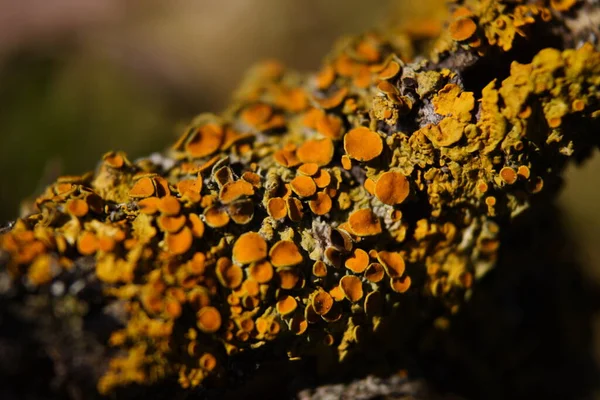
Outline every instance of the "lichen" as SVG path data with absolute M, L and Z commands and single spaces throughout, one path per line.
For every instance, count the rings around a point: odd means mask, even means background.
M 228 358 L 240 352 L 250 352 L 270 342 L 289 341 L 290 359 L 326 349 L 341 361 L 359 348 L 364 337 L 377 330 L 390 311 L 407 296 L 432 299 L 455 313 L 474 284 L 496 262 L 501 224 L 525 210 L 571 155 L 585 151 L 588 144 L 581 128 L 600 116 L 600 54 L 589 42 L 573 50 L 542 49 L 524 64 L 513 61 L 505 80 L 491 79 L 478 88 L 467 89 L 461 73 L 434 62 L 462 49 L 484 57 L 495 46 L 507 52 L 528 26 L 550 20 L 551 14 L 575 7 L 575 1 L 551 1 L 549 6 L 519 1 L 468 0 L 454 4 L 451 19 L 425 59 L 409 62 L 399 33 L 370 33 L 352 38 L 336 48 L 316 74 L 300 75 L 271 62 L 253 69 L 231 105 L 221 115 L 203 114 L 192 121 L 175 145 L 158 157 L 129 161 L 123 153 L 108 152 L 93 173 L 60 178 L 35 201 L 35 208 L 0 237 L 0 249 L 10 256 L 6 267 L 13 279 L 33 288 L 49 284 L 80 257 L 92 257 L 106 296 L 121 299 L 127 312 L 126 326 L 112 334 L 108 343 L 118 351 L 97 385 L 102 394 L 131 383 L 148 384 L 175 375 L 183 388 L 214 384 L 227 373 Z

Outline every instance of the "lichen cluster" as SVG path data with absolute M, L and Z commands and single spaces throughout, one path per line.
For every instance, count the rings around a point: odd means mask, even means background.
M 447 31 L 440 35 L 434 47 L 434 58 L 443 52 L 455 51 L 460 47 L 469 49 L 481 55 L 496 47 L 506 52 L 512 49 L 517 37 L 527 38 L 534 25 L 541 23 L 552 23 L 553 18 L 570 11 L 576 6 L 579 0 L 570 0 L 530 1 L 466 0 L 464 1 L 455 1 L 455 7 L 453 7 Z
M 229 108 L 220 115 L 204 114 L 196 118 L 169 151 L 131 162 L 123 153 L 109 152 L 93 173 L 60 178 L 35 201 L 35 211 L 21 219 L 0 238 L 0 249 L 9 256 L 6 267 L 12 278 L 34 291 L 49 285 L 83 256 L 94 260 L 97 279 L 102 282 L 106 296 L 120 300 L 126 312 L 123 329 L 111 333 L 110 344 L 118 351 L 97 386 L 102 393 L 130 383 L 146 384 L 175 375 L 183 388 L 206 384 L 225 375 L 228 357 L 279 341 L 289 343 L 289 358 L 332 352 L 342 361 L 385 322 L 407 296 L 436 300 L 451 313 L 456 311 L 475 281 L 495 264 L 502 223 L 526 209 L 549 177 L 555 176 L 569 156 L 585 149 L 583 127 L 600 117 L 600 54 L 589 42 L 574 50 L 542 49 L 525 64 L 513 62 L 506 77 L 490 80 L 481 87 L 467 89 L 461 70 L 442 66 L 459 50 L 483 59 L 493 46 L 507 52 L 531 24 L 550 22 L 556 14 L 577 6 L 573 0 L 544 2 L 469 0 L 453 6 L 452 16 L 440 37 L 432 39 L 421 57 L 406 56 L 411 38 L 401 33 L 370 33 L 342 41 L 316 74 L 299 75 L 271 61 L 252 70 Z

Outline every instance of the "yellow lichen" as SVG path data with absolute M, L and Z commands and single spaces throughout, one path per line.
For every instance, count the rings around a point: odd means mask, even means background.
M 108 152 L 94 173 L 61 177 L 37 198 L 31 212 L 0 235 L 0 257 L 14 281 L 35 287 L 49 285 L 63 269 L 78 268 L 80 256 L 95 262 L 95 276 L 106 294 L 123 306 L 125 328 L 113 333 L 108 343 L 118 350 L 97 386 L 104 393 L 131 383 L 142 384 L 175 377 L 184 388 L 222 381 L 234 354 L 254 350 L 280 338 L 291 358 L 330 352 L 339 360 L 360 349 L 363 336 L 377 332 L 410 291 L 452 313 L 497 257 L 501 221 L 507 221 L 526 209 L 552 176 L 561 170 L 568 156 L 586 151 L 586 131 L 593 131 L 599 118 L 600 55 L 590 43 L 569 50 L 547 49 L 512 60 L 515 54 L 538 45 L 517 46 L 530 29 L 579 6 L 573 1 L 552 1 L 543 3 L 466 0 L 452 5 L 450 23 L 391 35 L 370 33 L 342 42 L 327 59 L 321 71 L 309 76 L 288 72 L 278 63 L 267 63 L 253 70 L 231 106 L 220 116 L 205 113 L 194 120 L 171 149 L 155 157 L 131 162 L 124 153 Z M 494 80 L 496 57 L 510 57 L 497 63 L 506 78 Z

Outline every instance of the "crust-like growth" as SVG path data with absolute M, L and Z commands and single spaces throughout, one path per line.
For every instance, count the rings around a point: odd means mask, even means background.
M 419 37 L 420 58 L 414 58 L 410 35 L 396 32 L 362 35 L 348 40 L 330 54 L 319 73 L 301 76 L 270 62 L 253 70 L 231 106 L 219 116 L 204 114 L 195 119 L 176 144 L 161 156 L 131 162 L 121 153 L 108 153 L 95 171 L 80 177 L 62 177 L 37 199 L 34 210 L 0 235 L 1 269 L 26 291 L 47 287 L 85 259 L 91 260 L 104 297 L 120 301 L 124 327 L 113 332 L 108 343 L 118 350 L 97 386 L 104 393 L 128 384 L 148 384 L 172 376 L 185 388 L 207 384 L 227 373 L 228 357 L 256 350 L 270 341 L 291 344 L 285 353 L 292 358 L 324 352 L 341 360 L 360 348 L 364 338 L 375 333 L 387 315 L 408 296 L 455 312 L 477 280 L 495 265 L 501 228 L 550 188 L 570 156 L 582 157 L 597 143 L 600 115 L 600 53 L 588 42 L 575 49 L 566 47 L 579 35 L 564 21 L 578 12 L 576 1 L 516 2 L 464 0 L 453 5 L 450 19 L 438 37 Z M 562 32 L 564 48 L 531 49 L 521 43 L 536 33 Z M 490 76 L 485 69 L 497 61 L 500 69 Z M 504 62 L 518 53 L 520 61 Z

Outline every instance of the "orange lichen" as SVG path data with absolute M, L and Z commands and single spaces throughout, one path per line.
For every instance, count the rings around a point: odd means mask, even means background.
M 332 296 L 328 293 L 324 291 L 320 290 L 315 294 L 312 298 L 311 304 L 316 314 L 320 315 L 324 315 L 328 313 L 331 309 L 334 303 Z
M 241 178 L 256 188 L 261 188 L 261 179 L 260 175 L 253 172 L 247 171 L 242 174 Z
M 137 204 L 141 212 L 145 214 L 154 214 L 158 212 L 159 202 L 160 204 L 160 199 L 157 197 L 150 197 L 143 199 L 139 200 Z
M 247 224 L 253 220 L 254 214 L 254 206 L 251 200 L 246 199 L 233 202 L 228 207 L 228 212 L 231 218 L 236 224 L 243 225 Z
M 377 181 L 374 189 L 374 193 L 377 198 L 385 204 L 392 205 L 401 204 L 407 197 L 410 190 L 410 186 L 408 181 L 404 175 L 398 172 L 392 171 L 388 171 L 381 175 Z
M 578 112 L 582 111 L 584 110 L 586 105 L 584 100 L 580 99 L 577 99 L 573 101 L 571 105 L 573 111 Z
M 168 316 L 168 318 L 174 319 L 178 318 L 181 314 L 182 310 L 181 305 L 178 300 L 174 299 L 169 299 L 166 301 L 165 308 L 165 312 Z
M 197 314 L 197 325 L 200 330 L 207 333 L 212 333 L 217 331 L 220 329 L 222 322 L 222 318 L 220 313 L 215 307 L 211 306 L 205 306 L 200 309 Z
M 519 166 L 517 171 L 517 175 L 525 179 L 529 179 L 530 175 L 530 171 L 528 167 L 526 166 Z
M 555 117 L 553 118 L 549 118 L 548 120 L 548 124 L 550 128 L 557 128 L 560 126 L 562 122 L 561 118 Z
M 379 71 L 378 76 L 379 79 L 385 80 L 394 78 L 400 71 L 401 68 L 399 63 L 395 61 L 391 60 L 384 68 L 383 70 Z
M 319 260 L 313 264 L 312 273 L 315 277 L 322 278 L 327 276 L 327 267 L 326 265 L 323 261 Z
M 277 163 L 285 167 L 293 167 L 299 165 L 301 161 L 297 157 L 295 151 L 285 150 L 287 149 L 282 149 L 274 153 L 273 158 Z
M 421 131 L 436 147 L 447 147 L 453 145 L 461 139 L 463 135 L 464 125 L 457 120 L 451 117 L 447 117 L 442 120 L 439 125 L 435 125 L 429 124 L 422 128 Z
M 59 183 L 55 184 L 52 191 L 55 195 L 60 196 L 65 196 L 71 194 L 76 188 L 74 185 L 68 182 L 57 182 Z
M 77 248 L 80 254 L 85 255 L 89 255 L 93 254 L 98 250 L 99 244 L 96 235 L 88 231 L 84 231 L 79 237 L 77 241 Z
M 390 287 L 396 292 L 400 293 L 404 293 L 410 288 L 411 284 L 411 280 L 409 276 L 405 276 L 403 277 L 394 277 L 390 278 Z
M 330 289 L 329 293 L 334 300 L 339 302 L 345 299 L 344 292 L 340 286 L 338 285 Z
M 172 149 L 130 162 L 123 153 L 109 152 L 95 171 L 83 175 L 60 177 L 29 206 L 23 217 L 0 233 L 0 264 L 25 295 L 51 293 L 46 287 L 92 262 L 99 287 L 120 310 L 125 327 L 109 337 L 115 355 L 97 386 L 104 394 L 119 386 L 176 378 L 184 389 L 227 382 L 237 353 L 252 352 L 268 343 L 293 358 L 312 357 L 342 360 L 363 348 L 369 334 L 383 335 L 397 311 L 412 307 L 402 296 L 414 283 L 415 301 L 426 300 L 437 311 L 453 313 L 498 257 L 502 227 L 532 204 L 533 196 L 544 189 L 544 179 L 556 177 L 570 155 L 581 156 L 591 147 L 581 129 L 598 125 L 598 83 L 600 55 L 590 43 L 573 50 L 543 49 L 534 56 L 523 38 L 532 43 L 546 34 L 530 35 L 534 29 L 555 27 L 556 40 L 574 24 L 562 24 L 564 10 L 571 19 L 579 12 L 576 2 L 566 0 L 546 2 L 467 0 L 451 5 L 451 23 L 428 23 L 391 34 L 371 33 L 340 42 L 319 74 L 311 76 L 287 72 L 280 64 L 269 62 L 253 70 L 231 106 L 220 115 L 205 114 L 195 118 Z M 486 69 L 490 64 L 505 72 L 503 79 L 494 80 L 495 69 Z M 582 39 L 575 34 L 556 46 L 568 48 L 569 41 Z M 544 23 L 553 17 L 559 20 L 551 26 Z M 511 62 L 515 56 L 530 63 Z
M 267 206 L 267 211 L 270 216 L 276 219 L 280 219 L 284 218 L 287 214 L 287 209 L 286 202 L 283 198 L 277 197 L 269 199 Z
M 134 185 L 129 192 L 129 196 L 135 198 L 141 198 L 153 196 L 156 191 L 156 188 L 154 182 L 151 178 L 147 177 L 143 177 L 137 181 Z
M 257 263 L 252 264 L 249 269 L 249 275 L 255 280 L 259 283 L 265 283 L 269 282 L 272 278 L 274 273 L 273 268 L 270 262 L 266 261 L 262 261 Z
M 356 302 L 360 300 L 363 296 L 363 290 L 361 281 L 358 277 L 350 275 L 346 275 L 340 279 L 339 286 L 343 292 L 345 297 L 352 302 Z
M 352 233 L 358 236 L 368 236 L 380 234 L 382 230 L 380 222 L 377 216 L 373 213 L 371 209 L 361 209 L 351 213 L 348 220 L 349 228 L 351 229 Z
M 297 158 L 303 163 L 313 163 L 319 166 L 325 166 L 331 162 L 334 152 L 334 147 L 331 139 L 327 138 L 321 139 L 313 139 L 305 141 L 297 150 Z
M 326 114 L 324 113 L 316 119 L 315 125 L 315 129 L 324 136 L 325 136 L 334 140 L 340 139 L 343 132 L 343 122 L 341 118 L 335 115 L 331 114 Z
M 325 344 L 327 346 L 331 346 L 335 343 L 335 339 L 333 335 L 329 334 L 326 334 L 323 339 L 323 344 Z
M 383 278 L 385 274 L 385 270 L 383 266 L 381 264 L 377 263 L 371 263 L 368 267 L 365 272 L 365 278 L 371 282 L 375 283 L 380 282 Z
M 376 133 L 364 127 L 360 127 L 350 130 L 344 137 L 344 149 L 347 155 L 351 158 L 361 162 L 369 161 L 380 155 L 383 150 L 383 143 L 381 137 Z
M 343 155 L 341 158 L 341 162 L 342 168 L 344 168 L 346 170 L 350 170 L 352 167 L 352 163 L 350 157 L 346 156 L 348 155 Z
M 240 118 L 249 125 L 257 128 L 269 120 L 273 113 L 273 109 L 267 104 L 258 103 L 248 107 L 240 114 Z
M 125 160 L 126 160 L 123 154 L 116 152 L 108 152 L 110 153 L 106 153 L 103 157 L 103 161 L 109 166 L 116 169 L 122 168 L 125 164 Z
M 376 62 L 380 59 L 381 55 L 375 43 L 366 39 L 359 42 L 356 46 L 355 50 L 358 57 L 365 61 L 372 62 Z
M 244 196 L 252 196 L 254 193 L 254 187 L 249 183 L 243 180 L 237 180 L 239 181 L 230 182 L 226 183 L 221 189 L 219 196 L 220 201 L 224 204 L 228 204 Z
M 500 176 L 504 182 L 508 184 L 512 184 L 516 182 L 518 176 L 516 171 L 510 167 L 505 167 L 500 170 Z
M 269 252 L 269 256 L 271 260 L 272 265 L 276 267 L 289 267 L 294 266 L 303 262 L 303 258 L 297 246 L 293 241 L 287 240 L 282 240 L 276 243 L 275 243 Z
M 325 89 L 329 87 L 333 82 L 335 78 L 335 70 L 330 65 L 326 65 L 321 69 L 320 73 L 315 76 L 315 80 L 316 84 L 319 89 Z
M 345 266 L 350 270 L 355 273 L 360 273 L 364 272 L 367 268 L 369 264 L 369 256 L 366 251 L 357 248 L 353 252 L 351 256 L 345 261 Z
M 289 290 L 294 288 L 300 279 L 299 273 L 293 270 L 284 269 L 277 272 L 279 277 L 280 285 L 281 289 L 285 289 Z
M 317 193 L 315 198 L 309 201 L 309 206 L 312 212 L 316 215 L 324 215 L 328 213 L 331 209 L 333 204 L 330 196 L 322 192 Z
M 213 355 L 209 353 L 205 353 L 200 357 L 199 362 L 199 364 L 201 368 L 209 372 L 214 370 L 216 368 L 217 364 L 217 360 L 214 355 Z
M 364 187 L 370 195 L 375 195 L 375 188 L 376 184 L 375 183 L 371 178 L 367 178 L 364 183 Z
M 185 215 L 173 216 L 164 215 L 157 219 L 158 225 L 160 229 L 166 232 L 173 233 L 177 232 L 186 224 L 186 219 Z
M 207 225 L 213 228 L 220 228 L 225 226 L 230 222 L 230 218 L 227 212 L 223 209 L 217 206 L 213 206 L 208 208 L 204 211 L 204 215 L 205 221 Z
M 198 238 L 202 238 L 204 236 L 205 228 L 204 224 L 200 218 L 197 214 L 189 214 L 188 219 L 190 228 L 192 233 L 194 237 Z
M 255 280 L 248 279 L 243 282 L 241 290 L 244 291 L 247 295 L 252 296 L 258 296 L 260 292 L 260 287 L 259 283 Z M 247 319 L 248 323 L 253 323 L 252 319 Z
M 387 81 L 382 81 L 377 84 L 377 89 L 385 94 L 396 95 L 398 94 L 398 89 L 394 85 Z
M 184 227 L 180 232 L 176 233 L 166 233 L 165 240 L 167 247 L 171 253 L 178 255 L 182 254 L 188 251 L 191 247 L 193 240 L 193 236 L 190 229 L 188 227 Z
M 202 180 L 200 176 L 196 179 L 188 179 L 178 182 L 177 187 L 177 191 L 183 196 L 189 195 L 191 194 L 195 195 L 199 195 L 202 189 Z
M 306 331 L 308 327 L 308 322 L 304 317 L 297 315 L 292 318 L 290 325 L 290 330 L 293 332 L 297 335 L 301 335 L 306 332 Z
M 315 194 L 317 189 L 316 185 L 313 179 L 309 176 L 299 175 L 294 178 L 290 183 L 292 189 L 298 196 L 303 197 L 309 197 Z
M 308 164 L 303 164 L 298 168 L 298 172 L 303 175 L 305 175 L 311 177 L 315 175 L 319 170 L 319 166 L 315 163 L 306 163 Z
M 283 316 L 287 315 L 293 312 L 297 307 L 297 302 L 295 298 L 289 295 L 284 295 L 278 302 L 277 300 L 276 306 L 277 312 Z
M 67 211 L 72 215 L 76 217 L 83 217 L 89 212 L 89 207 L 86 201 L 82 199 L 71 199 L 66 204 Z
M 203 253 L 199 252 L 195 253 L 191 260 L 186 264 L 186 267 L 189 272 L 193 274 L 201 274 L 203 273 L 205 269 L 205 265 L 206 257 Z
M 285 110 L 293 112 L 300 112 L 306 109 L 308 105 L 308 99 L 306 91 L 302 88 L 286 88 L 281 90 L 279 94 L 275 100 L 275 104 Z
M 399 277 L 403 275 L 405 270 L 405 264 L 404 259 L 399 252 L 379 251 L 377 255 L 377 259 L 385 269 L 386 273 L 392 278 Z
M 457 41 L 464 41 L 472 37 L 475 32 L 476 32 L 477 26 L 471 18 L 467 17 L 460 17 L 455 20 L 451 23 L 449 27 L 449 31 L 453 39 Z
M 290 197 L 286 202 L 288 219 L 289 217 L 292 222 L 298 222 L 302 219 L 303 215 L 303 208 L 302 203 L 298 199 Z
M 229 288 L 234 289 L 238 287 L 242 284 L 244 274 L 241 267 L 237 265 L 232 263 L 231 260 L 225 257 L 222 257 L 217 260 L 216 269 L 216 273 L 219 280 L 221 284 L 225 287 Z
M 255 232 L 248 232 L 241 235 L 240 236 L 235 243 L 232 251 L 235 261 L 241 264 L 248 264 L 262 260 L 267 257 L 267 243 L 261 235 Z
M 322 189 L 325 188 L 330 185 L 331 181 L 331 175 L 327 170 L 321 169 L 313 176 L 313 179 L 318 188 Z
M 170 216 L 178 215 L 181 210 L 181 205 L 175 196 L 166 196 L 159 200 L 161 201 L 158 204 L 158 210 L 165 215 Z
M 46 284 L 51 281 L 53 277 L 51 265 L 52 259 L 47 255 L 42 255 L 44 256 L 37 257 L 30 267 L 28 271 L 27 276 L 30 282 L 35 285 L 42 285 Z
M 210 123 L 196 129 L 185 145 L 186 152 L 193 158 L 200 158 L 209 156 L 216 152 L 220 147 L 224 137 L 224 133 L 222 127 L 214 123 Z
M 324 109 L 331 109 L 336 107 L 341 104 L 341 103 L 348 94 L 348 88 L 340 88 L 339 90 L 327 98 L 320 98 L 316 99 L 317 103 Z

